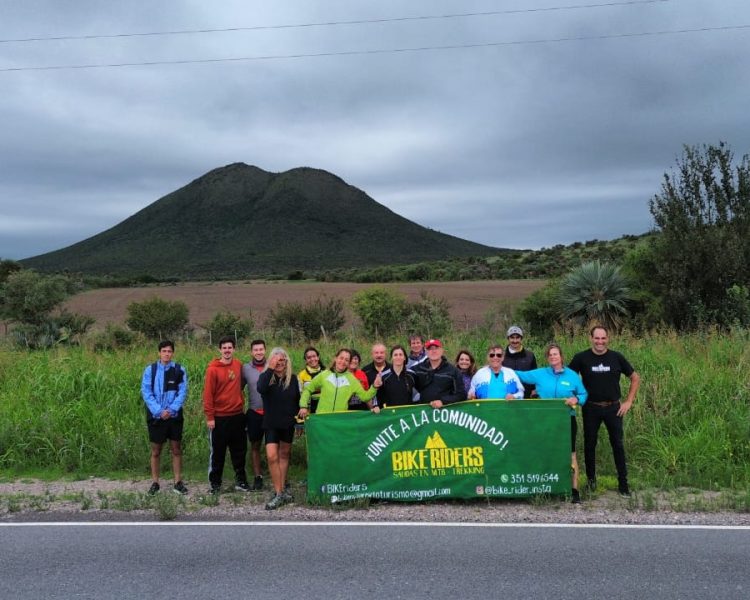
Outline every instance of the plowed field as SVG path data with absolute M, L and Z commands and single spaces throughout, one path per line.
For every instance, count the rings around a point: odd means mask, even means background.
M 373 286 L 369 284 L 300 282 L 252 282 L 248 283 L 216 282 L 195 282 L 175 285 L 101 289 L 84 292 L 69 300 L 65 306 L 68 310 L 93 316 L 96 320 L 96 328 L 102 328 L 107 322 L 124 323 L 128 304 L 155 296 L 168 300 L 183 300 L 190 308 L 190 320 L 195 325 L 206 323 L 218 310 L 225 309 L 235 313 L 244 313 L 250 308 L 257 326 L 264 323 L 269 311 L 279 302 L 299 301 L 304 302 L 324 294 L 330 297 L 342 298 L 346 303 L 356 292 Z M 504 281 L 439 282 L 397 284 L 384 284 L 389 288 L 397 290 L 411 299 L 417 299 L 422 291 L 446 298 L 450 304 L 454 323 L 461 328 L 481 323 L 487 310 L 499 300 L 506 300 L 514 304 L 545 284 L 541 280 L 510 280 Z M 347 303 L 347 314 L 352 317 Z

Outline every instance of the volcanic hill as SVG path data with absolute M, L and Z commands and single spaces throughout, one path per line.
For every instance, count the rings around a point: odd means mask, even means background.
M 96 275 L 138 276 L 146 274 L 158 278 L 201 279 L 257 277 L 296 271 L 311 272 L 343 267 L 414 263 L 460 256 L 482 256 L 497 254 L 500 250 L 427 229 L 398 215 L 330 172 L 305 167 L 274 174 L 240 162 L 213 170 L 158 200 L 110 229 L 65 248 L 23 260 L 23 266 L 43 271 L 65 271 Z

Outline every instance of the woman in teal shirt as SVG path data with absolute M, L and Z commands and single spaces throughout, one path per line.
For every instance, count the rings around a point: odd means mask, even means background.
M 562 350 L 558 345 L 553 343 L 547 347 L 545 353 L 549 366 L 528 371 L 516 371 L 517 376 L 525 384 L 535 384 L 537 396 L 542 399 L 564 399 L 566 405 L 570 406 L 571 418 L 571 465 L 573 470 L 572 493 L 572 503 L 580 503 L 580 497 L 578 487 L 578 476 L 579 472 L 576 454 L 577 423 L 576 419 L 575 406 L 585 404 L 588 395 L 578 374 L 564 366 Z

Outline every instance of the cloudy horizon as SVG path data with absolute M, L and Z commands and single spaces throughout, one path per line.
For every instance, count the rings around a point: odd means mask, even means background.
M 750 151 L 750 118 L 746 107 L 750 77 L 743 60 L 750 49 L 750 4 L 738 1 L 667 0 L 589 3 L 574 9 L 565 0 L 465 1 L 351 3 L 340 0 L 278 3 L 228 1 L 212 6 L 201 2 L 152 3 L 139 0 L 120 6 L 82 0 L 75 3 L 32 0 L 5 8 L 0 30 L 0 110 L 4 120 L 0 146 L 0 257 L 20 259 L 68 246 L 107 229 L 214 168 L 239 161 L 276 173 L 303 166 L 328 170 L 393 211 L 425 227 L 491 246 L 533 248 L 645 233 L 653 227 L 648 204 L 686 145 L 729 143 L 738 158 Z M 223 31 L 139 35 L 211 29 Z

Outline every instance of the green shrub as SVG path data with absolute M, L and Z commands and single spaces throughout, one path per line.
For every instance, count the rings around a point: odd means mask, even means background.
M 184 333 L 187 329 L 189 312 L 187 305 L 181 301 L 167 301 L 158 297 L 154 297 L 141 302 L 133 302 L 128 305 L 127 310 L 128 316 L 125 323 L 133 330 L 139 332 L 151 339 L 162 339 L 174 337 Z
M 204 327 L 206 330 L 211 344 L 215 341 L 224 336 L 232 336 L 239 342 L 250 337 L 254 327 L 254 321 L 250 310 L 247 311 L 247 316 L 243 318 L 241 315 L 234 314 L 226 310 L 217 312 L 209 322 Z
M 270 311 L 266 326 L 277 332 L 291 332 L 293 336 L 298 335 L 309 341 L 315 341 L 326 335 L 335 335 L 345 323 L 344 306 L 343 300 L 321 296 L 313 300 L 303 303 L 299 302 L 277 303 L 276 307 Z
M 445 298 L 432 295 L 426 292 L 422 292 L 418 301 L 406 305 L 406 314 L 401 326 L 400 331 L 417 331 L 429 337 L 442 337 L 452 330 L 453 325 L 450 315 L 450 305 Z
M 94 350 L 100 351 L 105 350 L 111 351 L 131 348 L 139 337 L 135 333 L 118 325 L 107 323 L 105 330 L 94 335 L 92 339 Z
M 361 321 L 366 333 L 373 337 L 389 337 L 399 332 L 402 328 L 403 321 L 407 311 L 408 304 L 406 298 L 400 294 L 382 287 L 373 287 L 356 293 L 352 300 L 352 308 Z

